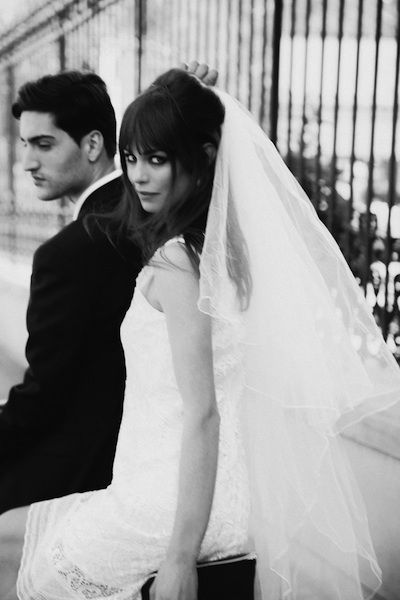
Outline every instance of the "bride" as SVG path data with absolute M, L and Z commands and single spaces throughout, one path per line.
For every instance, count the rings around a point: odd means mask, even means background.
M 319 221 L 311 205 L 267 138 L 246 110 L 225 93 L 212 91 L 184 71 L 172 70 L 162 75 L 127 108 L 121 127 L 120 150 L 127 196 L 115 217 L 120 233 L 141 246 L 145 262 L 122 331 L 128 374 L 123 417 L 111 485 L 104 490 L 72 495 L 11 511 L 0 517 L 0 596 L 9 600 L 138 599 L 144 582 L 157 570 L 151 594 L 155 600 L 195 600 L 197 596 L 197 563 L 241 555 L 257 556 L 257 593 L 262 599 L 353 600 L 371 598 L 380 584 L 380 572 L 369 535 L 366 515 L 337 434 L 347 425 L 396 401 L 400 388 L 400 374 L 333 239 Z

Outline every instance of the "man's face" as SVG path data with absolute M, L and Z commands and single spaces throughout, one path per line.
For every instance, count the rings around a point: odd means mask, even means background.
M 23 111 L 20 118 L 20 136 L 24 146 L 23 153 L 23 164 L 24 170 L 30 172 L 35 186 L 38 198 L 45 201 L 67 196 L 73 199 L 77 198 L 86 188 L 90 183 L 91 171 L 89 162 L 85 153 L 65 131 L 55 126 L 53 114 L 33 111 Z

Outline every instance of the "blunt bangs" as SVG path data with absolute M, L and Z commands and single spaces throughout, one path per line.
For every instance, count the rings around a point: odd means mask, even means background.
M 170 98 L 160 90 L 150 88 L 147 92 L 140 96 L 128 106 L 123 118 L 119 143 L 120 152 L 122 157 L 124 151 L 134 152 L 135 147 L 142 155 L 156 151 L 164 151 L 173 162 L 179 161 L 187 164 L 189 150 L 181 140 L 186 138 L 184 121 Z

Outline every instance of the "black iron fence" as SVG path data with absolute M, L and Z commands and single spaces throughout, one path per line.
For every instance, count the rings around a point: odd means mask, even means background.
M 18 88 L 24 81 L 67 68 L 91 69 L 97 72 L 106 80 L 119 119 L 128 102 L 159 73 L 170 66 L 195 58 L 216 67 L 219 72 L 219 85 L 238 97 L 255 115 L 309 195 L 320 217 L 333 233 L 373 307 L 375 316 L 395 354 L 400 357 L 400 225 L 399 184 L 396 173 L 396 157 L 399 151 L 398 114 L 400 6 L 396 0 L 50 0 L 0 37 L 0 248 L 3 252 L 31 254 L 37 245 L 70 219 L 71 207 L 36 201 L 29 179 L 22 171 L 16 122 L 10 117 L 10 106 Z

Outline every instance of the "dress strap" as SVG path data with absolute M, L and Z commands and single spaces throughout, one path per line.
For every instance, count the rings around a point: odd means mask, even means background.
M 163 247 L 166 247 L 173 244 L 178 242 L 183 243 L 185 243 L 184 237 L 181 234 L 180 236 L 176 236 L 170 239 L 165 243 Z

